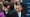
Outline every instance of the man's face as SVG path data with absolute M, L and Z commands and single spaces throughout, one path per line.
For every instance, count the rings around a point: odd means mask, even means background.
M 17 12 L 22 10 L 23 9 L 19 6 L 16 6 L 16 10 Z
M 5 11 L 9 10 L 4 6 L 2 6 L 2 9 Z

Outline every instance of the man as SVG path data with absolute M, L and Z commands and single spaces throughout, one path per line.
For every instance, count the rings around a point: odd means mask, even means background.
M 12 4 L 4 4 L 2 9 L 4 10 L 5 16 L 6 17 L 11 17 L 12 9 L 13 11 L 14 4 L 10 3 Z
M 25 4 L 22 2 L 21 1 L 21 0 L 20 1 L 21 2 L 18 1 L 14 1 L 16 2 L 21 5 L 22 5 L 24 11 L 21 13 L 24 14 L 20 16 L 23 16 L 25 17 L 25 11 L 24 13 L 25 9 Z M 17 5 L 15 3 L 14 7 L 15 9 Z
M 12 17 L 21 17 L 21 13 L 22 7 L 21 5 L 17 5 L 15 9 L 17 9 L 13 12 Z
M 22 9 L 21 5 L 19 6 L 20 5 L 16 6 L 16 10 L 18 15 L 18 17 L 21 17 L 21 11 Z
M 14 6 L 15 9 L 14 9 L 13 17 L 15 16 L 15 17 L 18 17 L 18 15 L 16 11 L 18 11 L 18 12 L 22 10 L 22 12 L 21 12 L 21 17 L 25 17 L 25 13 L 24 10 L 25 10 L 25 5 L 22 2 L 19 4 L 16 2 Z M 19 7 L 19 6 L 21 6 Z M 20 10 L 20 9 L 22 9 Z M 18 7 L 18 8 L 17 7 Z M 16 9 L 17 8 L 17 9 Z

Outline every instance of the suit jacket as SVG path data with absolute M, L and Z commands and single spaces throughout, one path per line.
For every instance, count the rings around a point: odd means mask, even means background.
M 14 13 L 10 15 L 13 17 L 18 17 L 18 16 L 17 12 L 12 12 Z
M 18 15 L 15 9 L 12 15 L 11 13 L 11 17 L 18 17 Z M 22 12 L 21 15 L 21 17 L 26 17 L 24 12 Z
M 22 11 L 21 16 L 22 17 L 26 17 L 25 12 L 25 4 L 21 2 L 20 4 L 22 5 L 24 11 Z M 12 15 L 10 16 L 14 17 L 18 17 L 18 15 L 16 11 L 17 10 L 14 10 Z
M 7 15 L 4 10 L 4 13 L 5 17 L 11 17 L 12 13 L 12 10 L 8 10 L 8 11 Z
M 12 12 L 9 11 L 6 15 L 6 17 L 11 17 Z

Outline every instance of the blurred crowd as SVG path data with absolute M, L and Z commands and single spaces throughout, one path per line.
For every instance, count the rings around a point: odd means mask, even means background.
M 21 17 L 21 14 L 23 15 L 22 17 L 26 17 L 24 15 L 25 15 L 23 11 L 25 10 L 25 4 L 20 0 L 0 0 L 0 17 Z

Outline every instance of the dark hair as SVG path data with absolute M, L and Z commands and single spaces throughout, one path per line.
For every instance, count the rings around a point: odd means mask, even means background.
M 10 4 L 8 3 L 4 3 L 3 1 L 3 7 L 4 5 L 7 9 L 8 4 L 10 7 Z
M 16 6 L 18 4 L 16 1 Z
M 6 4 L 2 5 L 5 6 L 7 9 L 7 5 Z
M 16 5 L 19 3 L 15 2 L 15 6 Z
M 6 4 L 3 4 L 3 6 L 7 7 L 9 5 L 11 10 L 15 9 L 14 8 L 14 4 L 12 3 L 8 4 L 10 3 Z

